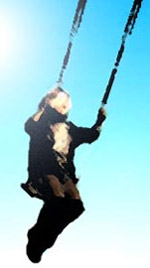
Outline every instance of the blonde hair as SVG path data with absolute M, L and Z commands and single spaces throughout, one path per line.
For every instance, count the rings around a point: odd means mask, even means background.
M 51 100 L 56 98 L 60 92 L 61 92 L 65 94 L 69 97 L 70 97 L 69 93 L 64 90 L 60 87 L 59 86 L 54 88 L 49 92 L 47 93 L 45 97 L 43 97 L 38 106 L 38 108 L 40 111 L 43 107 L 44 109 L 47 104 L 47 101 L 48 99 Z

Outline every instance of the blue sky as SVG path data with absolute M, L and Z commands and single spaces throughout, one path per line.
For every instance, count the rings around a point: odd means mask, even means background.
M 100 139 L 91 145 L 84 145 L 77 150 L 75 161 L 77 168 L 77 174 L 80 178 L 79 188 L 86 208 L 84 215 L 66 229 L 52 249 L 46 252 L 41 263 L 36 266 L 44 268 L 51 264 L 54 268 L 62 267 L 69 268 L 72 261 L 72 267 L 85 267 L 120 268 L 150 268 L 150 194 L 150 171 L 149 167 L 150 135 L 150 76 L 149 72 L 150 52 L 150 37 L 149 33 L 150 25 L 149 15 L 150 5 L 149 0 L 144 0 L 133 34 L 128 39 L 124 55 L 106 108 L 107 112 L 107 119 L 103 127 Z M 24 121 L 36 111 L 38 103 L 43 96 L 56 82 L 67 46 L 69 34 L 77 1 L 59 0 L 55 1 L 23 0 L 6 0 L 0 2 L 0 78 L 1 142 L 1 183 L 0 192 L 1 200 L 0 204 L 1 212 L 1 240 L 0 245 L 2 256 L 0 262 L 6 268 L 12 266 L 27 268 L 34 267 L 25 256 L 26 234 L 27 230 L 35 223 L 39 210 L 42 205 L 41 201 L 31 199 L 19 188 L 19 184 L 27 179 L 27 159 L 29 138 L 24 131 Z M 132 4 L 131 0 L 117 0 L 112 4 L 111 0 L 99 1 L 88 0 L 87 6 L 79 33 L 75 38 L 70 62 L 64 76 L 64 87 L 71 93 L 73 105 L 69 119 L 79 126 L 91 126 L 95 121 L 97 113 L 119 46 L 124 27 Z

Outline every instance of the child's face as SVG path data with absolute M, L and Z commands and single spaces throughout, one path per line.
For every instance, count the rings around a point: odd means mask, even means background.
M 63 92 L 60 92 L 56 98 L 52 99 L 51 99 L 49 103 L 51 107 L 55 109 L 60 113 L 64 115 L 65 114 L 67 114 L 71 107 L 71 101 L 69 96 Z

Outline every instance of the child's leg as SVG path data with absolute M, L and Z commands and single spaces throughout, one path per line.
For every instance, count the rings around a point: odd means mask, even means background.
M 40 212 L 39 216 L 35 225 L 28 231 L 28 235 L 27 254 L 28 258 L 34 263 L 36 263 L 40 262 L 41 258 L 42 255 L 45 250 L 53 246 L 58 236 L 69 224 L 77 219 L 84 211 L 85 210 L 82 201 L 78 199 L 78 200 L 68 198 L 64 198 L 54 197 L 50 201 L 44 204 Z
M 50 185 L 52 189 L 55 196 L 58 197 L 65 197 L 64 191 L 64 187 L 63 186 L 55 175 L 47 175 L 47 178 Z
M 71 198 L 75 199 L 79 200 L 78 199 L 82 200 L 81 199 L 79 191 L 76 186 L 71 179 L 70 179 L 66 181 L 64 185 L 64 192 L 70 195 L 71 197 Z

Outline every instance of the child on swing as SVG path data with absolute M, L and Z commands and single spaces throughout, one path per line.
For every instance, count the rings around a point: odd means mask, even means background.
M 106 117 L 103 107 L 99 110 L 96 122 L 91 128 L 78 127 L 66 119 L 71 106 L 71 100 L 69 94 L 60 87 L 56 87 L 43 98 L 39 105 L 39 110 L 33 117 L 29 118 L 25 125 L 25 130 L 30 136 L 29 163 L 28 169 L 29 177 L 28 181 L 21 187 L 33 197 L 37 197 L 43 200 L 44 204 L 39 215 L 36 225 L 29 230 L 28 235 L 29 241 L 27 245 L 27 254 L 30 260 L 35 263 L 40 262 L 42 254 L 45 250 L 53 245 L 57 237 L 68 224 L 76 219 L 83 213 L 84 209 L 83 203 L 81 199 L 79 191 L 76 185 L 78 181 L 76 177 L 75 168 L 73 161 L 76 147 L 84 143 L 93 143 L 99 136 L 101 126 Z

